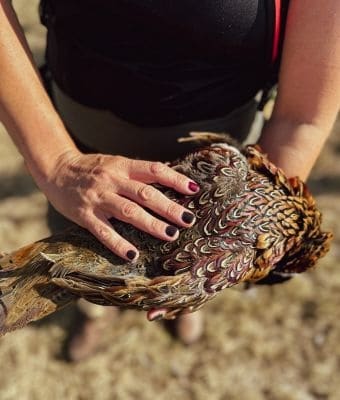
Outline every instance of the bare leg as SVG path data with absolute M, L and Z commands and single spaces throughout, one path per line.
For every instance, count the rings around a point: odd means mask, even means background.
M 106 329 L 117 319 L 119 311 L 118 307 L 104 307 L 93 304 L 82 299 L 78 302 L 78 306 L 81 312 L 78 318 L 76 329 L 70 333 L 66 346 L 67 357 L 70 361 L 79 362 L 91 356 L 98 351 L 102 342 L 102 336 Z
M 204 315 L 202 311 L 198 311 L 190 314 L 185 314 L 179 317 L 175 320 L 170 322 L 174 325 L 173 328 L 174 334 L 180 339 L 182 343 L 188 345 L 192 344 L 200 339 L 202 335 L 204 326 Z

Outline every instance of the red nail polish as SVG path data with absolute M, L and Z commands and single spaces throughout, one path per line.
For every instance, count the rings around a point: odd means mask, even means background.
M 191 191 L 195 192 L 195 193 L 199 191 L 200 189 L 199 185 L 196 183 L 191 181 L 188 186 Z

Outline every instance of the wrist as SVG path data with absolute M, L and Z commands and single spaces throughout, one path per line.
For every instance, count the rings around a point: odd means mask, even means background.
M 23 132 L 18 132 L 14 135 L 15 141 L 25 161 L 26 166 L 37 184 L 40 188 L 46 184 L 54 174 L 61 160 L 67 157 L 78 156 L 80 152 L 69 135 L 61 121 L 57 118 L 53 123 L 42 124 L 34 129 L 31 127 L 26 126 Z
M 262 148 L 268 155 L 270 160 L 283 170 L 289 176 L 299 176 L 302 180 L 306 180 L 323 146 L 328 134 L 317 126 L 312 124 L 294 121 L 284 118 L 278 118 L 273 116 L 267 123 L 264 128 L 259 143 Z
M 48 150 L 43 154 L 34 156 L 36 157 L 25 158 L 25 163 L 30 173 L 39 187 L 43 190 L 44 187 L 50 183 L 59 167 L 67 159 L 73 159 L 80 154 L 79 150 L 76 148 L 64 146 L 63 148 L 58 149 Z

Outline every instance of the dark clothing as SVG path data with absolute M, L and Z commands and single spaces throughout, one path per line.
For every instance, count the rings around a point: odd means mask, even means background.
M 275 71 L 271 61 L 274 25 L 274 0 L 110 0 L 48 0 L 43 0 L 42 5 L 42 21 L 48 28 L 47 60 L 54 79 L 62 90 L 78 102 L 96 108 L 108 109 L 121 118 L 141 126 L 163 126 L 223 116 L 248 101 L 264 86 Z

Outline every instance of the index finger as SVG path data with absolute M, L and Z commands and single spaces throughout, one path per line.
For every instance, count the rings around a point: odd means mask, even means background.
M 131 160 L 129 171 L 130 178 L 139 181 L 146 183 L 157 183 L 172 188 L 177 191 L 184 194 L 192 194 L 197 193 L 200 189 L 198 184 L 186 176 L 180 173 L 163 163 L 138 160 Z

